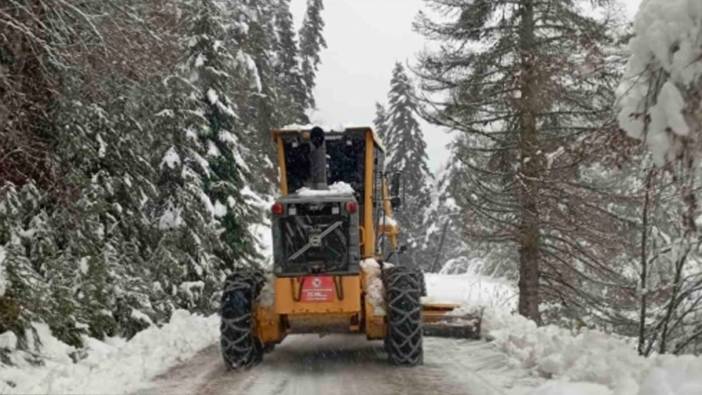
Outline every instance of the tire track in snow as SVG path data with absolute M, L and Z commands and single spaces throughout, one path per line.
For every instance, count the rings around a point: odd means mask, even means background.
M 368 341 L 361 335 L 332 335 L 321 337 L 314 335 L 298 335 L 289 337 L 271 353 L 265 355 L 263 363 L 249 370 L 241 372 L 227 371 L 215 344 L 197 354 L 194 358 L 158 377 L 151 386 L 136 395 L 183 394 L 216 395 L 242 394 L 263 395 L 311 395 L 315 394 L 336 395 L 402 394 L 413 395 L 436 393 L 451 395 L 498 395 L 523 393 L 516 386 L 524 380 L 525 372 L 514 372 L 508 365 L 507 358 L 488 343 L 450 339 L 424 338 L 425 360 L 424 365 L 412 368 L 391 366 L 380 341 Z

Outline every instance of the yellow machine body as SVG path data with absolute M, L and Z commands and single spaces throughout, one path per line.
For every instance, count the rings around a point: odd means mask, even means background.
M 255 330 L 258 337 L 264 344 L 275 344 L 283 340 L 288 333 L 334 333 L 339 332 L 364 334 L 369 339 L 383 339 L 387 332 L 387 322 L 384 313 L 384 307 L 379 309 L 371 304 L 368 294 L 370 279 L 365 271 L 361 270 L 359 274 L 332 276 L 337 292 L 331 300 L 320 302 L 306 302 L 299 299 L 300 289 L 305 276 L 295 277 L 276 277 L 273 281 L 273 304 L 269 306 L 259 305 L 255 306 Z M 362 260 L 371 258 L 381 261 L 382 253 L 376 244 L 377 236 L 384 236 L 389 248 L 394 251 L 398 245 L 397 237 L 400 231 L 394 221 L 390 224 L 376 217 L 383 216 L 391 219 L 393 215 L 389 188 L 385 176 L 380 181 L 376 179 L 376 151 L 385 152 L 382 144 L 371 128 L 351 128 L 344 132 L 364 133 L 364 171 L 363 180 L 364 190 L 362 206 L 359 241 Z M 273 131 L 273 139 L 277 148 L 280 196 L 288 196 L 288 169 L 286 169 L 286 156 L 283 138 L 286 134 L 309 135 L 309 130 L 285 129 Z M 427 305 L 422 308 L 426 312 L 424 320 L 431 323 L 438 320 L 456 306 L 440 305 Z M 379 210 L 374 210 L 373 197 L 376 192 L 380 196 L 381 204 Z M 340 296 L 338 290 L 343 290 Z
M 340 332 L 365 334 L 369 339 L 382 339 L 386 332 L 384 315 L 375 315 L 375 310 L 366 296 L 368 288 L 368 277 L 362 269 L 358 275 L 334 276 L 335 286 L 343 290 L 343 298 L 335 294 L 331 301 L 317 302 L 304 302 L 297 297 L 304 277 L 281 277 L 273 279 L 274 297 L 272 306 L 255 305 L 255 328 L 257 336 L 264 344 L 279 343 L 288 333 L 319 333 Z M 377 185 L 374 181 L 376 160 L 375 155 L 376 149 L 384 150 L 381 143 L 371 128 L 357 128 L 345 130 L 364 133 L 365 151 L 363 209 L 359 214 L 362 218 L 362 225 L 358 228 L 362 259 L 371 258 L 379 258 L 376 243 L 376 232 L 383 233 L 393 249 L 397 246 L 398 228 L 393 225 L 379 225 L 373 213 L 373 193 L 380 192 L 383 202 L 383 214 L 392 219 L 392 210 L 385 180 L 380 184 L 380 191 L 374 191 Z M 280 193 L 283 197 L 288 194 L 288 187 L 284 145 L 282 136 L 289 133 L 301 135 L 310 131 L 285 129 L 273 131 L 273 139 L 276 145 L 279 171 Z

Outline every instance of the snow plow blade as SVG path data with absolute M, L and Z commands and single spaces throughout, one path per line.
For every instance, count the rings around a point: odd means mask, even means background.
M 455 338 L 476 339 L 480 339 L 480 334 L 482 313 L 456 315 L 452 313 L 460 306 L 451 304 L 423 304 L 422 308 L 423 326 L 424 336 Z

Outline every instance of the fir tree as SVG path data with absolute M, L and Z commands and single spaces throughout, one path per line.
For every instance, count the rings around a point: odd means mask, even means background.
M 241 114 L 242 121 L 256 132 L 256 137 L 251 136 L 252 162 L 252 166 L 267 176 L 258 178 L 253 188 L 260 193 L 267 194 L 273 193 L 277 170 L 273 164 L 276 160 L 274 145 L 270 133 L 272 129 L 286 125 L 285 120 L 291 118 L 284 115 L 285 107 L 278 104 L 283 100 L 280 86 L 281 80 L 280 76 L 276 74 L 277 62 L 276 50 L 277 46 L 277 30 L 275 25 L 277 9 L 277 0 L 252 0 L 242 3 L 232 11 L 236 14 L 239 27 L 234 34 L 235 39 L 241 46 L 241 54 L 253 64 L 256 72 L 253 79 L 256 83 L 256 94 L 250 95 Z
M 323 0 L 308 0 L 306 13 L 299 33 L 300 39 L 300 55 L 302 59 L 302 73 L 307 93 L 307 98 L 306 109 L 315 108 L 315 102 L 313 92 L 315 85 L 316 76 L 321 60 L 320 53 L 322 49 L 328 47 L 323 35 L 324 23 L 321 14 L 324 8 Z
M 185 308 L 211 312 L 217 306 L 210 298 L 217 292 L 228 265 L 224 264 L 223 258 L 231 259 L 232 254 L 219 237 L 220 233 L 225 231 L 211 209 L 212 203 L 204 188 L 205 181 L 211 174 L 204 145 L 197 132 L 208 128 L 208 121 L 202 114 L 199 89 L 182 76 L 174 75 L 164 80 L 170 98 L 157 114 L 162 130 L 162 138 L 154 148 L 156 154 L 153 160 L 159 171 L 157 186 L 159 195 L 155 202 L 153 224 L 155 234 L 160 235 L 155 242 L 155 249 L 148 266 L 154 281 L 154 303 L 160 310 L 169 312 L 174 308 Z
M 20 188 L 6 183 L 0 190 L 0 245 L 2 245 L 2 289 L 0 293 L 0 330 L 4 331 L 11 330 L 22 337 L 33 321 L 50 318 L 50 311 L 44 302 L 50 298 L 51 291 L 44 275 L 47 266 L 41 262 L 34 262 L 36 247 L 35 229 L 31 227 L 35 217 L 41 214 L 40 208 L 47 196 L 37 189 L 35 185 L 30 183 Z M 52 257 L 43 256 L 39 259 L 45 260 Z M 50 229 L 43 229 L 43 232 L 50 232 Z
M 431 191 L 430 187 L 433 177 L 428 167 L 428 157 L 426 151 L 426 145 L 417 117 L 417 106 L 413 87 L 401 64 L 397 63 L 394 67 L 388 99 L 389 103 L 386 117 L 385 142 L 388 154 L 386 172 L 390 174 L 400 173 L 404 184 L 403 194 L 404 198 L 403 207 L 395 213 L 401 230 L 401 242 L 409 248 L 410 264 L 424 268 L 428 268 L 429 264 L 427 257 L 423 255 L 424 241 L 424 225 L 428 208 L 431 202 Z
M 289 0 L 278 0 L 275 16 L 276 42 L 275 48 L 276 57 L 274 67 L 274 72 L 277 77 L 276 85 L 279 93 L 276 105 L 281 115 L 281 121 L 284 125 L 292 123 L 308 123 L 308 119 L 304 112 L 309 101 L 307 91 L 300 66 L 300 59 L 290 6 Z
M 384 106 L 380 103 L 376 103 L 376 115 L 373 121 L 375 131 L 380 139 L 384 141 L 386 137 L 387 123 L 387 114 Z
M 539 305 L 544 295 L 559 301 L 578 299 L 577 293 L 582 289 L 575 281 L 586 276 L 617 275 L 607 270 L 604 248 L 596 249 L 601 255 L 587 253 L 589 245 L 603 246 L 611 242 L 593 224 L 596 218 L 616 230 L 623 226 L 604 210 L 592 210 L 593 202 L 603 198 L 603 194 L 579 176 L 579 171 L 589 166 L 584 153 L 606 123 L 616 71 L 603 67 L 609 40 L 604 23 L 584 14 L 576 0 L 479 1 L 453 4 L 431 0 L 430 5 L 445 8 L 447 20 L 436 22 L 422 14 L 416 26 L 425 36 L 442 42 L 442 49 L 422 55 L 420 70 L 424 89 L 430 93 L 441 92 L 447 99 L 434 104 L 428 118 L 440 125 L 462 132 L 453 147 L 463 170 L 453 182 L 465 189 L 457 202 L 466 216 L 477 218 L 466 231 L 466 235 L 490 243 L 514 243 L 504 250 L 505 257 L 518 255 L 520 313 L 536 321 L 540 320 Z M 587 274 L 578 271 L 578 267 L 586 267 Z M 595 158 L 594 153 L 588 153 L 588 159 Z
M 252 190 L 270 192 L 271 182 L 260 176 L 254 185 L 252 170 L 274 177 L 269 129 L 302 117 L 307 100 L 287 1 L 274 0 L 149 2 L 126 0 L 117 7 L 107 2 L 46 1 L 38 8 L 31 0 L 14 1 L 0 18 L 0 37 L 11 44 L 0 49 L 0 80 L 6 89 L 0 92 L 0 241 L 0 330 L 17 333 L 22 348 L 31 348 L 32 340 L 23 338 L 31 322 L 45 322 L 60 339 L 78 347 L 83 336 L 131 336 L 153 322 L 162 323 L 178 307 L 211 312 L 216 308 L 222 281 L 233 268 L 257 263 L 256 242 L 248 227 L 262 220 Z
M 252 181 L 248 162 L 251 155 L 244 142 L 251 132 L 241 121 L 239 108 L 231 95 L 246 95 L 251 85 L 249 78 L 252 72 L 248 63 L 238 56 L 240 49 L 239 42 L 228 41 L 232 33 L 226 28 L 225 18 L 229 15 L 213 1 L 204 0 L 195 8 L 196 13 L 189 23 L 188 52 L 184 73 L 191 77 L 191 82 L 196 88 L 200 105 L 199 112 L 206 121 L 195 132 L 204 151 L 209 170 L 204 180 L 204 190 L 208 197 L 211 212 L 222 224 L 225 230 L 221 236 L 231 251 L 231 256 L 221 256 L 229 265 L 253 263 L 256 257 L 254 237 L 248 228 L 252 223 L 259 220 L 260 214 L 243 193 Z M 236 76 L 244 76 L 244 80 L 236 80 Z

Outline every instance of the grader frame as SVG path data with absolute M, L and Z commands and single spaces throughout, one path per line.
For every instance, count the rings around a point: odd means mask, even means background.
M 428 325 L 435 327 L 456 306 L 446 305 L 421 305 L 420 297 L 426 292 L 423 274 L 417 269 L 404 266 L 398 248 L 399 229 L 393 220 L 393 203 L 397 204 L 397 197 L 391 195 L 383 165 L 384 147 L 371 128 L 364 127 L 325 132 L 318 128 L 290 128 L 272 131 L 272 136 L 277 149 L 280 197 L 272 208 L 273 218 L 275 261 L 273 271 L 267 278 L 262 273 L 246 272 L 233 273 L 227 280 L 222 299 L 221 349 L 225 362 L 234 369 L 250 366 L 261 360 L 265 350 L 270 350 L 290 333 L 322 333 L 338 332 L 363 334 L 370 340 L 384 339 L 391 363 L 414 366 L 422 363 L 422 309 Z M 313 185 L 324 190 L 329 180 L 349 182 L 353 187 L 353 193 L 322 192 L 306 196 L 299 191 L 301 187 Z M 346 265 L 330 263 L 324 253 L 348 248 L 333 257 L 351 257 Z M 322 240 L 333 231 L 338 242 L 335 246 Z M 379 302 L 377 297 L 379 281 L 384 291 L 383 300 Z M 344 157 L 330 165 L 325 162 L 329 156 L 333 162 L 336 155 Z M 328 221 L 323 224 L 313 223 L 316 218 Z M 310 181 L 309 174 L 317 172 L 317 178 Z M 327 155 L 327 140 L 332 154 Z M 316 216 L 315 210 L 325 214 Z

